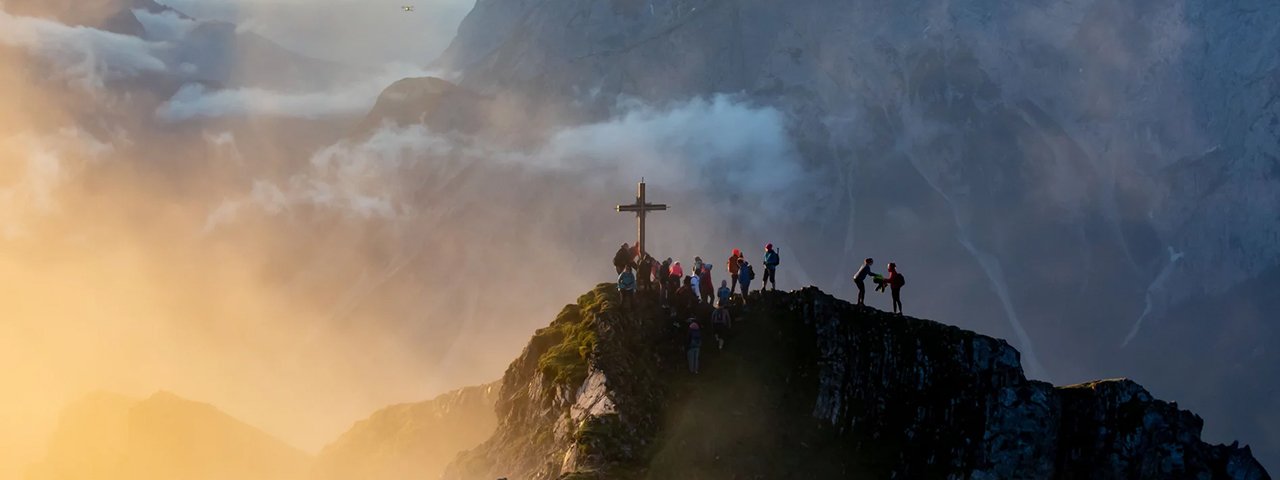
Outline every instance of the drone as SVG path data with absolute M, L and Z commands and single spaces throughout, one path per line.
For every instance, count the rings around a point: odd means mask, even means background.
M 412 5 L 405 5 L 401 7 L 401 8 L 403 12 L 414 12 L 416 8 Z

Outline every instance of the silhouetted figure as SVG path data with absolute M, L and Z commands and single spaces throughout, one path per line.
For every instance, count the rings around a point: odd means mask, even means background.
M 655 262 L 651 255 L 644 253 L 636 271 L 637 289 L 641 291 L 647 291 L 653 288 L 652 274 Z
M 879 278 L 879 275 L 871 271 L 871 267 L 875 261 L 871 258 L 866 258 L 864 263 L 854 276 L 854 282 L 858 289 L 857 306 L 864 306 L 865 286 L 864 281 L 868 275 L 874 278 Z
M 700 292 L 703 302 L 709 305 L 714 303 L 715 295 L 715 289 L 712 277 L 712 268 L 711 264 L 704 264 L 699 275 L 700 279 L 699 283 L 700 287 Z
M 713 333 L 718 345 L 718 349 L 723 349 L 727 332 L 732 326 L 732 320 L 728 308 L 723 306 L 719 306 L 711 313 L 711 322 Z
M 697 295 L 693 289 L 692 284 L 692 279 L 686 276 L 683 281 L 683 285 L 676 289 L 671 300 L 676 313 L 682 318 L 687 318 L 695 314 L 698 301 Z
M 656 280 L 661 290 L 661 296 L 664 305 L 668 304 L 671 293 L 675 290 L 670 279 L 670 270 L 672 266 L 672 259 L 667 257 L 658 267 L 658 272 L 656 276 Z
M 721 287 L 718 289 L 717 294 L 719 301 L 718 306 L 727 308 L 729 306 L 733 290 L 730 287 L 730 282 L 726 280 L 722 280 Z M 734 280 L 736 283 L 736 274 Z
M 735 248 L 732 251 L 727 263 L 727 270 L 730 277 L 730 295 L 737 289 L 739 276 L 739 262 L 743 257 L 741 251 Z
M 695 375 L 699 373 L 700 348 L 702 343 L 702 337 L 700 327 L 696 320 L 691 318 L 689 319 L 687 353 L 689 372 Z
M 765 246 L 765 251 L 763 261 L 765 267 L 765 271 L 760 291 L 764 291 L 772 281 L 773 288 L 776 292 L 776 270 L 780 262 L 780 255 L 771 242 Z
M 622 306 L 624 309 L 633 307 L 634 305 L 637 286 L 636 276 L 630 266 L 626 266 L 623 272 L 619 274 L 617 282 Z
M 739 280 L 743 304 L 746 305 L 750 283 L 754 279 L 755 275 L 753 267 L 744 259 L 740 259 Z
M 633 258 L 631 254 L 632 250 L 628 244 L 624 243 L 616 253 L 613 262 L 617 274 L 621 274 L 627 266 L 632 264 Z
M 893 307 L 893 312 L 900 315 L 903 313 L 900 295 L 900 290 L 905 284 L 905 278 L 897 269 L 896 264 L 892 262 L 888 264 L 888 277 L 885 281 L 888 285 L 891 292 Z

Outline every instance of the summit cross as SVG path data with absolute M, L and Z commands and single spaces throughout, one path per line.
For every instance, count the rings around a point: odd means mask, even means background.
M 618 205 L 616 208 L 617 212 L 634 212 L 637 217 L 638 239 L 637 244 L 639 253 L 642 257 L 647 252 L 645 248 L 646 216 L 650 212 L 667 210 L 668 206 L 664 204 L 655 204 L 647 203 L 646 194 L 646 184 L 642 179 L 638 185 L 636 201 L 634 204 L 626 205 Z

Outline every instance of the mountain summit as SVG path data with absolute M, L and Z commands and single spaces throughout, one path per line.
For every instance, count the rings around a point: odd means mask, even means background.
M 736 307 L 737 319 L 722 350 L 711 339 L 704 343 L 702 374 L 688 374 L 684 367 L 684 325 L 650 302 L 630 311 L 619 308 L 615 287 L 605 283 L 566 307 L 550 326 L 539 331 L 505 373 L 497 403 L 499 428 L 485 444 L 460 456 L 445 475 L 447 479 L 664 478 L 869 478 L 1098 479 L 1270 479 L 1247 447 L 1210 445 L 1200 440 L 1201 418 L 1156 398 L 1135 382 L 1121 379 L 1058 387 L 1024 377 L 1019 352 L 1004 341 L 927 320 L 892 315 L 842 302 L 812 287 L 796 292 L 752 294 L 749 311 Z

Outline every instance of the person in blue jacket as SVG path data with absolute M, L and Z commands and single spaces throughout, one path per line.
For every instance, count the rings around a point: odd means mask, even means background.
M 772 243 L 765 245 L 765 251 L 763 261 L 765 267 L 765 271 L 762 283 L 761 290 L 762 291 L 769 287 L 771 281 L 774 289 L 776 292 L 776 272 L 777 268 L 780 263 L 780 256 L 779 251 L 775 249 Z

